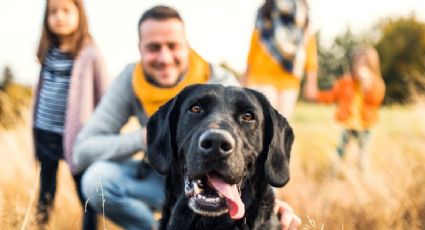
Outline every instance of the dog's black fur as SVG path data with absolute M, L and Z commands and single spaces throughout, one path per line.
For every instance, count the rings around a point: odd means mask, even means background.
M 166 175 L 166 199 L 163 209 L 160 229 L 274 229 L 279 226 L 277 216 L 273 214 L 275 196 L 271 186 L 280 187 L 284 186 L 289 180 L 289 171 L 288 167 L 291 149 L 294 138 L 293 132 L 286 119 L 274 109 L 263 95 L 253 90 L 236 87 L 225 87 L 221 85 L 194 85 L 185 88 L 175 97 L 164 105 L 152 116 L 147 125 L 148 133 L 148 158 L 153 167 L 161 173 Z M 241 198 L 245 206 L 245 213 L 243 218 L 235 220 L 226 213 L 214 217 L 196 213 L 188 204 L 190 200 L 185 193 L 185 178 L 198 181 L 208 175 L 215 175 L 229 184 L 238 184 Z M 211 151 L 206 151 L 200 142 L 200 137 L 213 129 L 226 135 L 218 135 L 220 140 L 225 139 L 230 139 L 230 146 L 221 145 Z

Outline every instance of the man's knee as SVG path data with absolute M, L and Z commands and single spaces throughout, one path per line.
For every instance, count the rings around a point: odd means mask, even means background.
M 115 203 L 119 201 L 125 193 L 122 187 L 118 184 L 120 181 L 119 176 L 121 173 L 118 168 L 113 163 L 105 161 L 99 161 L 90 166 L 86 171 L 83 176 L 81 183 L 83 196 L 90 205 L 94 209 L 98 212 L 102 211 L 106 201 L 110 205 Z

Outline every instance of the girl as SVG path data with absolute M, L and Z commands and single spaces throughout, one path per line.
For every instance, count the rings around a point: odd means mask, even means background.
M 33 130 L 36 156 L 41 166 L 40 193 L 37 208 L 37 221 L 41 224 L 47 223 L 50 209 L 52 208 L 56 189 L 56 177 L 59 160 L 64 159 L 68 162 L 72 172 L 73 168 L 71 162 L 72 146 L 77 133 L 94 109 L 106 87 L 107 76 L 103 60 L 98 49 L 94 43 L 89 32 L 87 20 L 82 0 L 47 0 L 42 32 L 37 54 L 38 61 L 42 64 L 38 84 L 35 91 L 35 98 L 33 118 Z M 96 213 L 87 211 L 84 221 L 84 229 L 95 228 Z M 80 180 L 81 174 L 73 175 L 76 185 L 79 197 L 84 206 L 84 202 L 80 190 Z
M 341 158 L 345 155 L 347 143 L 352 139 L 356 139 L 359 151 L 358 160 L 358 167 L 362 170 L 365 166 L 365 150 L 369 137 L 370 129 L 376 122 L 378 118 L 378 110 L 383 100 L 385 92 L 385 86 L 380 72 L 379 57 L 377 51 L 372 47 L 357 47 L 352 53 L 349 61 L 350 67 L 350 73 L 343 76 L 334 84 L 331 90 L 323 91 L 318 91 L 317 87 L 312 89 L 313 100 L 320 102 L 330 103 L 335 102 L 337 105 L 336 116 L 336 120 L 342 124 L 344 128 L 337 149 L 337 153 Z
M 259 9 L 251 41 L 247 64 L 247 69 L 243 79 L 246 86 L 257 90 L 265 94 L 273 106 L 284 116 L 289 120 L 292 116 L 299 93 L 301 79 L 303 74 L 306 73 L 306 85 L 315 84 L 318 70 L 316 41 L 309 28 L 308 6 L 306 0 L 265 0 L 264 5 Z

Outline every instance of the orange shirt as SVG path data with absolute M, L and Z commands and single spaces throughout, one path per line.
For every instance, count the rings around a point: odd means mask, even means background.
M 355 112 L 359 112 L 361 121 L 361 129 L 366 129 L 371 127 L 378 119 L 378 110 L 383 100 L 385 92 L 385 86 L 383 80 L 377 77 L 374 79 L 371 87 L 365 91 L 359 88 L 356 93 L 356 83 L 350 75 L 345 75 L 336 82 L 331 90 L 324 91 L 320 91 L 317 98 L 319 102 L 331 103 L 335 102 L 337 104 L 336 119 L 345 125 L 349 128 L 357 128 L 355 127 L 349 127 L 350 124 L 355 124 Z M 359 106 L 356 106 L 356 99 L 359 103 Z
M 248 53 L 247 70 L 247 81 L 248 85 L 257 84 L 261 84 L 274 85 L 278 90 L 289 89 L 298 89 L 300 86 L 300 79 L 284 69 L 282 67 L 272 56 L 261 41 L 260 32 L 256 29 L 255 29 L 252 36 L 249 54 Z M 312 36 L 307 40 L 306 49 L 305 71 L 309 72 L 312 71 L 317 71 L 318 67 L 317 54 L 316 40 L 314 36 Z
M 363 96 L 363 91 L 360 84 L 359 83 L 355 81 L 354 84 L 354 95 L 352 101 L 350 110 L 351 114 L 344 123 L 345 128 L 350 129 L 359 130 L 363 130 L 366 128 L 362 118 L 361 115 Z

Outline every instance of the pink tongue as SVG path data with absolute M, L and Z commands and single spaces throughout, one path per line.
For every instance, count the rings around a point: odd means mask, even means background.
M 229 214 L 232 219 L 239 219 L 243 217 L 244 215 L 245 208 L 244 207 L 244 203 L 241 201 L 239 193 L 236 185 L 231 185 L 226 183 L 222 180 L 221 179 L 214 176 L 208 175 L 208 179 L 215 190 L 225 197 L 228 205 L 229 210 Z

